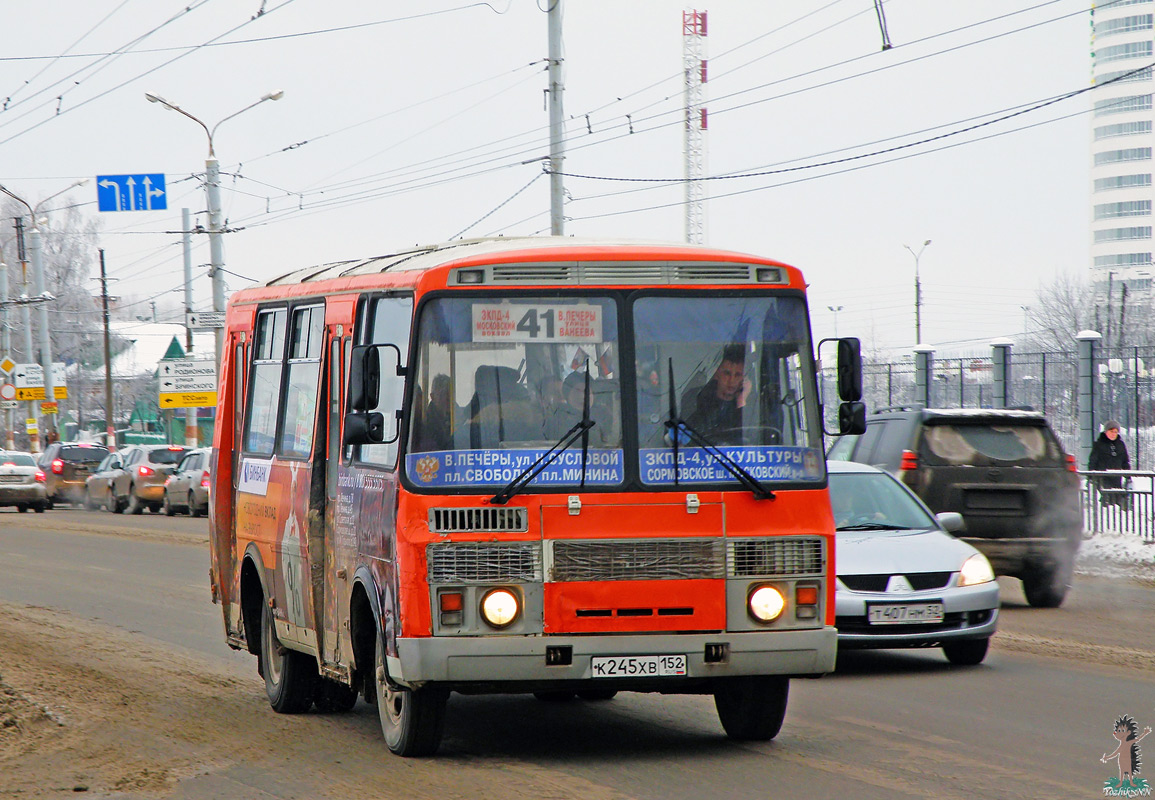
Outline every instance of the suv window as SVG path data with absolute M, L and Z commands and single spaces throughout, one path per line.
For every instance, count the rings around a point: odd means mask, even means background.
M 148 455 L 148 462 L 156 464 L 175 464 L 189 451 L 179 448 L 175 449 L 169 448 L 152 450 Z
M 99 447 L 66 446 L 62 447 L 57 457 L 65 461 L 76 463 L 94 463 L 99 462 L 109 453 L 106 449 Z
M 1011 463 L 1034 466 L 1064 466 L 1062 450 L 1049 430 L 1039 426 L 989 424 L 936 424 L 925 427 L 923 438 L 924 446 L 922 456 L 928 464 L 986 465 Z
M 887 420 L 869 420 L 866 431 L 859 437 L 854 452 L 853 460 L 863 463 L 873 463 L 871 457 L 886 425 Z

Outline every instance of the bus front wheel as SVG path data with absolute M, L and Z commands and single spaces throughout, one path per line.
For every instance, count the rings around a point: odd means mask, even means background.
M 431 755 L 437 751 L 442 735 L 448 693 L 438 688 L 407 689 L 391 685 L 387 675 L 383 643 L 378 635 L 375 664 L 375 678 L 377 705 L 381 726 L 387 746 L 394 754 L 405 757 L 417 757 Z
M 315 662 L 310 656 L 284 647 L 277 638 L 272 610 L 267 602 L 263 605 L 260 663 L 260 672 L 264 677 L 267 697 L 273 709 L 279 713 L 294 714 L 306 712 L 313 705 L 314 685 L 318 678 Z
M 789 689 L 789 679 L 784 677 L 757 676 L 720 679 L 714 690 L 715 705 L 723 728 L 730 739 L 746 741 L 765 741 L 773 739 L 781 729 L 786 711 Z

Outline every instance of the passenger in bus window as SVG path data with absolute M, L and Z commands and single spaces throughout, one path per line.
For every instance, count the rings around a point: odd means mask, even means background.
M 451 395 L 451 385 L 449 375 L 439 374 L 433 378 L 427 406 L 425 407 L 418 445 L 420 451 L 437 451 L 452 449 L 450 409 Z
M 470 447 L 474 449 L 489 449 L 503 446 L 508 443 L 540 440 L 542 435 L 542 417 L 539 409 L 535 406 L 525 385 L 520 382 L 517 369 L 506 366 L 480 366 L 475 372 L 475 392 L 470 404 L 471 418 L 469 422 Z
M 564 435 L 583 418 L 583 413 L 585 378 L 585 374 L 574 371 L 569 373 L 561 384 L 560 399 L 553 406 L 546 422 L 546 434 L 548 438 L 557 439 Z
M 721 361 L 712 378 L 698 392 L 692 403 L 693 407 L 686 419 L 689 426 L 715 444 L 742 445 L 743 410 L 752 384 L 745 374 L 745 347 L 741 344 L 731 344 L 724 348 Z

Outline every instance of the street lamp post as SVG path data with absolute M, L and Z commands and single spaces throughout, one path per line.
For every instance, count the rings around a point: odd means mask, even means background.
M 838 331 L 838 313 L 845 308 L 839 304 L 838 306 L 828 306 L 828 310 L 834 313 L 834 331 L 836 340 L 839 336 Z
M 42 255 L 41 235 L 38 228 L 37 209 L 49 200 L 87 182 L 87 179 L 82 179 L 37 204 L 35 209 L 24 200 L 2 185 L 0 191 L 26 207 L 29 213 L 32 226 L 29 232 L 28 253 L 33 272 L 34 287 L 38 300 L 39 339 L 41 360 L 44 377 L 45 401 L 53 404 L 56 399 L 54 377 L 52 373 L 52 355 L 47 303 L 55 298 L 47 292 Z M 45 441 L 49 443 L 53 440 L 55 432 L 55 415 L 48 413 L 45 417 Z M 34 445 L 38 443 L 39 437 L 34 441 Z
M 919 272 L 919 260 L 922 253 L 927 246 L 931 244 L 931 240 L 927 239 L 919 249 L 917 253 L 907 245 L 902 245 L 914 256 L 915 262 L 915 313 L 916 345 L 921 343 L 921 288 Z
M 223 269 L 224 264 L 222 235 L 223 231 L 220 196 L 220 182 L 219 163 L 215 155 L 214 134 L 221 124 L 268 100 L 276 101 L 283 97 L 284 91 L 278 90 L 263 96 L 255 102 L 223 118 L 210 129 L 205 123 L 180 107 L 152 93 L 144 94 L 147 100 L 179 113 L 199 124 L 204 130 L 208 139 L 208 155 L 205 162 L 206 174 L 205 179 L 210 250 L 210 277 L 212 282 L 213 310 L 217 312 L 225 312 L 225 304 Z M 215 330 L 216 360 L 218 372 L 223 348 L 224 332 L 223 327 Z

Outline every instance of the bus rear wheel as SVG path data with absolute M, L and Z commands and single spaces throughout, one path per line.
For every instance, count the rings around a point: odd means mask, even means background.
M 267 602 L 263 606 L 262 616 L 261 657 L 260 672 L 264 677 L 267 697 L 273 709 L 279 713 L 294 714 L 307 712 L 314 702 L 314 686 L 318 678 L 315 662 L 310 656 L 284 647 L 277 638 L 272 610 Z
M 384 645 L 379 636 L 376 648 L 375 677 L 377 706 L 383 734 L 390 751 L 397 755 L 405 757 L 420 757 L 434 754 L 440 745 L 448 694 L 444 690 L 432 687 L 413 690 L 391 685 L 387 675 L 384 652 Z
M 714 690 L 715 705 L 723 728 L 729 738 L 742 741 L 765 741 L 773 739 L 780 731 L 785 717 L 789 690 L 789 679 L 784 677 L 755 676 L 720 679 Z

